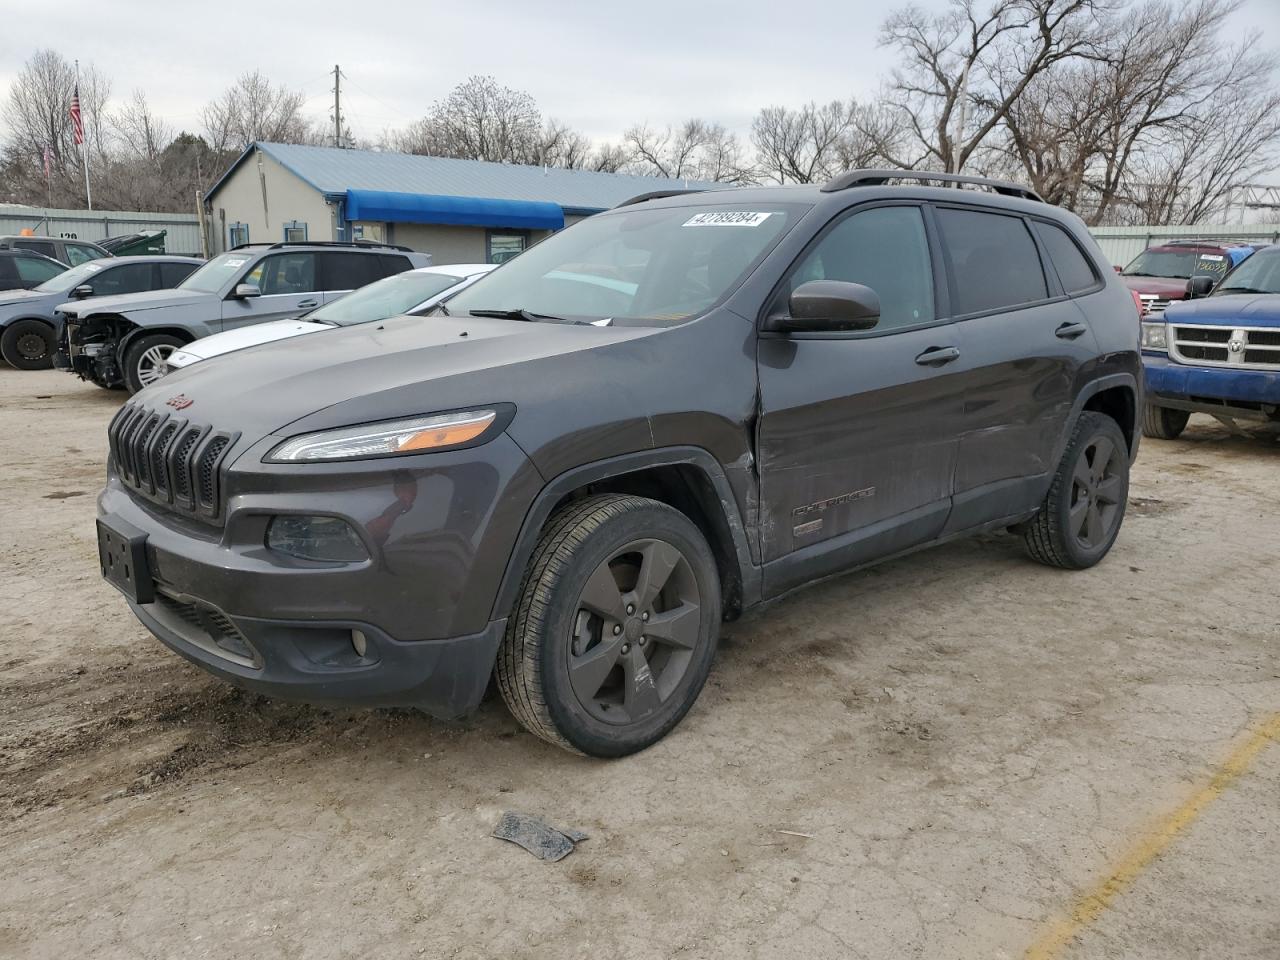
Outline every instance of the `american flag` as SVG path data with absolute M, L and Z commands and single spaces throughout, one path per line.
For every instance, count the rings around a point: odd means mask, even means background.
M 73 124 L 74 132 L 74 141 L 78 146 L 84 143 L 84 129 L 77 84 L 74 90 L 70 108 L 70 117 Z

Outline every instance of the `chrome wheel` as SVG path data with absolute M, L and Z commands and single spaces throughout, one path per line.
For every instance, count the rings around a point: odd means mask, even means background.
M 687 558 L 674 545 L 659 539 L 642 539 L 626 544 L 595 569 L 581 592 L 573 621 L 568 660 L 569 683 L 580 705 L 593 717 L 609 724 L 633 724 L 651 715 L 673 694 L 688 670 L 699 641 L 701 617 L 701 598 L 696 578 Z
M 147 349 L 139 356 L 136 367 L 136 377 L 141 386 L 148 386 L 167 374 L 167 358 L 178 348 L 167 344 L 157 344 Z

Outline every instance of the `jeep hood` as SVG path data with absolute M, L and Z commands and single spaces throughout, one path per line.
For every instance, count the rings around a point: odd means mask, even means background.
M 104 313 L 121 314 L 133 314 L 141 311 L 217 301 L 217 294 L 171 289 L 166 289 L 107 297 L 92 298 L 85 301 L 74 301 L 58 306 L 61 312 L 81 317 Z
M 613 398 L 628 404 L 643 418 L 653 388 L 651 373 L 656 354 L 644 341 L 680 328 L 606 327 L 463 317 L 400 317 L 257 346 L 181 369 L 138 394 L 137 400 L 157 410 L 178 394 L 192 402 L 182 415 L 220 429 L 239 432 L 251 442 L 273 433 L 282 435 L 503 402 L 544 410 L 573 401 L 576 382 L 611 383 Z
M 1222 294 L 1169 305 L 1164 318 L 1170 322 L 1196 324 L 1280 327 L 1280 294 Z

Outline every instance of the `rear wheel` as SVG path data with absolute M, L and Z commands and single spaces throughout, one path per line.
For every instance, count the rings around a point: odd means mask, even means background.
M 1144 406 L 1142 428 L 1144 436 L 1150 438 L 1172 440 L 1177 438 L 1184 430 L 1191 414 L 1187 411 L 1158 406 L 1147 402 Z
M 495 673 L 498 687 L 512 714 L 531 732 L 553 744 L 594 757 L 618 757 L 638 751 L 659 740 L 680 722 L 700 693 L 713 659 L 720 621 L 720 584 L 713 554 L 697 527 L 684 515 L 662 503 L 634 496 L 604 495 L 574 503 L 553 517 L 541 536 L 500 650 Z
M 132 342 L 125 352 L 123 366 L 124 381 L 129 393 L 133 394 L 159 380 L 165 375 L 164 364 L 170 354 L 183 345 L 184 341 L 175 336 L 167 334 L 153 334 L 139 337 Z
M 1083 569 L 1098 563 L 1110 549 L 1118 534 L 1125 513 L 1129 481 L 1129 450 L 1123 433 L 1116 422 L 1104 414 L 1086 411 L 1081 413 L 1040 511 L 1023 529 L 1024 543 L 1030 556 L 1041 563 L 1068 569 Z
M 0 354 L 6 362 L 18 369 L 26 370 L 47 369 L 52 367 L 52 360 L 56 347 L 54 330 L 47 324 L 35 319 L 21 319 L 7 325 L 0 336 Z

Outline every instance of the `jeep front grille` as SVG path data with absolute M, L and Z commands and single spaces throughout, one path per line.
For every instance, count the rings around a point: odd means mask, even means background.
M 1176 362 L 1206 366 L 1228 367 L 1271 371 L 1280 370 L 1280 330 L 1273 328 L 1258 328 L 1171 324 L 1168 329 L 1170 356 Z
M 148 500 L 180 513 L 190 514 L 209 521 L 217 521 L 221 512 L 220 485 L 220 466 L 237 435 L 213 431 L 208 427 L 136 405 L 125 405 L 113 419 L 108 430 L 110 453 L 121 481 Z

